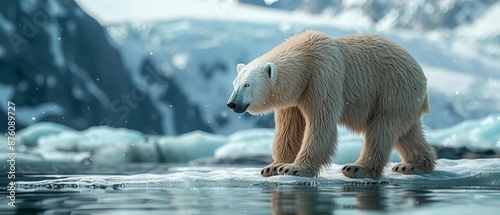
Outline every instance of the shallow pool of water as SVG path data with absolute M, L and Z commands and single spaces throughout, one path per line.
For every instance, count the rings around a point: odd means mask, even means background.
M 137 169 L 145 166 L 110 169 L 105 175 L 102 170 L 87 171 L 84 175 L 67 174 L 53 175 L 36 173 L 24 174 L 17 179 L 18 185 L 15 196 L 15 208 L 9 206 L 3 197 L 0 214 L 162 214 L 335 214 L 496 214 L 500 208 L 500 188 L 496 185 L 469 185 L 468 179 L 462 183 L 446 183 L 442 181 L 418 183 L 393 179 L 389 177 L 380 181 L 368 180 L 346 180 L 341 175 L 328 175 L 315 179 L 304 179 L 293 176 L 282 176 L 261 179 L 258 167 L 171 167 L 148 165 L 148 173 L 154 172 L 155 168 L 162 171 L 156 174 L 141 174 Z M 118 174 L 116 170 L 127 170 L 128 175 Z M 8 183 L 3 178 L 0 182 L 4 185 Z M 8 196 L 7 192 L 3 189 L 2 196 Z M 335 174 L 339 171 L 334 169 Z

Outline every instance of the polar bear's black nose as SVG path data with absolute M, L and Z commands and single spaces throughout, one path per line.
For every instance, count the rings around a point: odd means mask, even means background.
M 232 109 L 236 108 L 236 104 L 234 102 L 230 102 L 226 105 L 231 109 Z

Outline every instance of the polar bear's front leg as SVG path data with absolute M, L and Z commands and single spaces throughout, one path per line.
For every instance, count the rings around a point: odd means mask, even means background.
M 331 158 L 335 151 L 337 143 L 337 128 L 336 124 L 337 120 L 337 115 L 333 114 L 327 110 L 321 110 L 322 112 L 311 114 L 306 118 L 306 127 L 303 142 L 299 152 L 295 160 L 292 164 L 285 164 L 278 168 L 278 174 L 283 175 L 293 175 L 307 177 L 317 177 L 322 166 L 330 164 Z
M 261 176 L 270 176 L 278 174 L 277 169 L 285 163 L 293 163 L 300 149 L 305 127 L 305 120 L 299 108 L 295 107 L 290 107 L 284 109 L 276 110 L 275 115 L 275 121 L 276 125 L 275 130 L 275 134 L 272 153 L 274 162 L 268 166 L 264 167 L 261 172 Z

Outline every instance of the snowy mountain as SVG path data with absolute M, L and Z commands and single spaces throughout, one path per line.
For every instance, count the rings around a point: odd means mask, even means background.
M 473 44 L 478 51 L 495 58 L 500 58 L 500 28 L 496 20 L 500 20 L 500 3 L 496 0 L 411 0 L 407 1 L 391 0 L 358 0 L 354 1 L 344 0 L 308 0 L 290 1 L 268 0 L 239 0 L 239 2 L 266 7 L 318 15 L 330 18 L 332 23 L 349 28 L 354 28 L 366 30 L 389 31 L 409 31 L 415 33 L 429 33 L 429 36 L 440 39 L 442 42 L 451 40 L 463 42 L 465 40 Z
M 461 122 L 482 118 L 500 111 L 500 69 L 498 61 L 488 57 L 467 42 L 446 42 L 432 39 L 432 31 L 466 32 L 474 28 L 495 33 L 489 27 L 499 8 L 495 1 L 449 1 L 450 11 L 435 8 L 436 18 L 428 17 L 417 19 L 420 15 L 430 14 L 424 9 L 437 4 L 429 1 L 410 7 L 396 1 L 355 1 L 341 2 L 342 7 L 338 8 L 331 1 L 277 1 L 276 5 L 297 4 L 279 7 L 289 11 L 236 3 L 232 1 L 167 1 L 155 0 L 133 1 L 116 0 L 100 1 L 87 0 L 76 2 L 60 3 L 54 0 L 43 6 L 30 1 L 3 1 L 0 5 L 0 73 L 0 102 L 13 101 L 18 107 L 18 129 L 40 121 L 52 121 L 80 130 L 95 125 L 105 124 L 133 129 L 149 134 L 175 135 L 197 130 L 227 135 L 240 130 L 258 127 L 273 127 L 272 115 L 259 116 L 239 115 L 230 112 L 225 104 L 232 90 L 232 81 L 236 75 L 235 65 L 240 62 L 246 63 L 280 43 L 286 38 L 307 29 L 316 29 L 333 36 L 363 33 L 374 33 L 387 37 L 409 50 L 423 67 L 428 78 L 432 115 L 424 117 L 425 126 L 433 129 L 449 127 Z M 399 15 L 390 26 L 418 26 L 422 34 L 404 33 L 388 28 L 382 28 L 382 21 L 388 19 L 397 10 Z M 361 27 L 353 21 L 363 21 L 367 15 L 370 25 L 380 27 Z M 42 12 L 47 16 L 46 26 L 37 27 L 39 17 Z M 478 33 L 463 37 L 489 40 L 490 36 Z M 11 46 L 12 35 L 20 35 L 19 46 Z M 330 17 L 322 8 L 336 8 Z M 362 15 L 354 13 L 355 8 L 363 9 Z M 6 107 L 1 106 L 1 115 L 6 116 Z M 32 37 L 30 26 L 37 30 Z M 0 128 L 3 132 L 7 125 L 1 124 Z M 410 17 L 405 25 L 403 17 Z M 470 18 L 457 19 L 463 15 Z M 350 27 L 344 23 L 354 23 Z M 313 9 L 312 2 L 318 5 Z M 340 21 L 350 17 L 349 21 Z
M 299 11 L 314 14 L 319 14 L 330 17 L 334 19 L 340 19 L 350 17 L 365 21 L 367 25 L 378 25 L 384 23 L 393 27 L 412 29 L 427 31 L 437 29 L 453 29 L 460 25 L 471 23 L 486 12 L 493 5 L 498 1 L 494 0 L 479 0 L 475 1 L 463 0 L 437 0 L 412 0 L 408 1 L 386 0 L 358 0 L 354 1 L 332 0 L 310 0 L 288 1 L 263 1 L 239 0 L 243 3 L 252 4 L 293 11 Z M 344 21 L 356 21 L 352 19 Z

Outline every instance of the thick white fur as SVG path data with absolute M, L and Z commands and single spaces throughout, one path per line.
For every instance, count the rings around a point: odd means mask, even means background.
M 239 74 L 235 82 L 252 81 L 255 87 L 248 91 L 250 103 L 247 111 L 252 114 L 267 112 L 274 109 L 276 126 L 273 153 L 274 162 L 262 170 L 262 175 L 291 174 L 312 177 L 319 175 L 321 167 L 330 163 L 330 157 L 336 152 L 337 140 L 337 124 L 341 124 L 355 131 L 365 135 L 365 143 L 359 158 L 355 164 L 348 164 L 343 170 L 344 175 L 354 178 L 368 177 L 378 179 L 387 163 L 393 146 L 403 158 L 403 163 L 395 167 L 394 171 L 409 174 L 427 173 L 433 170 L 435 161 L 435 153 L 426 141 L 421 128 L 421 116 L 430 111 L 426 91 L 426 79 L 421 68 L 413 57 L 401 47 L 381 37 L 374 35 L 347 36 L 334 38 L 317 31 L 307 31 L 290 38 L 270 51 L 246 65 L 238 65 Z M 276 76 L 274 82 L 268 77 L 266 66 L 269 62 L 275 67 Z

